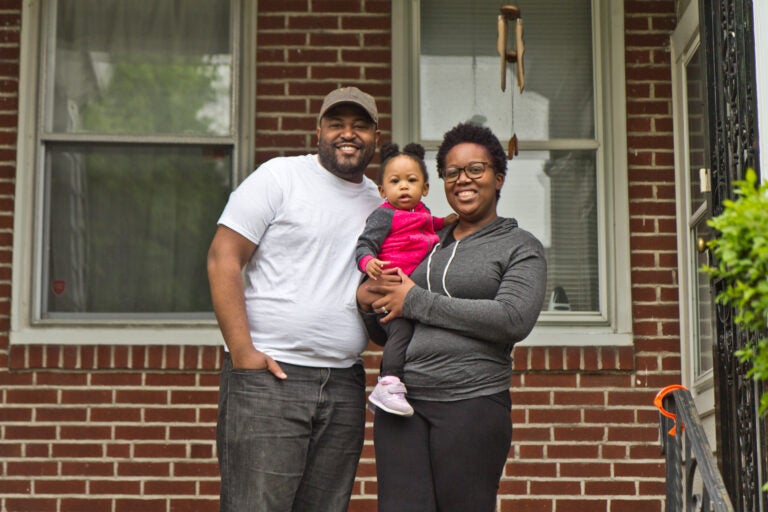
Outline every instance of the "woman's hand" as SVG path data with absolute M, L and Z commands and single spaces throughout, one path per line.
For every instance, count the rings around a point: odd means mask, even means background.
M 386 314 L 381 319 L 381 323 L 386 323 L 391 320 L 403 316 L 402 312 L 405 299 L 410 289 L 417 285 L 403 272 L 398 268 L 384 269 L 379 279 L 376 284 L 372 284 L 367 287 L 371 292 L 382 295 L 382 297 L 372 303 L 373 311 L 379 313 Z

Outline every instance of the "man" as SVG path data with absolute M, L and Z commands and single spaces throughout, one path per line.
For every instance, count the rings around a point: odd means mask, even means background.
M 354 261 L 355 244 L 367 217 L 381 202 L 376 186 L 362 174 L 373 157 L 379 138 L 377 109 L 373 98 L 354 87 L 333 90 L 325 98 L 318 117 L 318 154 L 271 159 L 249 176 L 232 194 L 222 214 L 208 254 L 208 273 L 215 313 L 227 347 L 221 375 L 217 435 L 217 444 L 221 477 L 221 508 L 222 512 L 275 511 L 346 511 L 364 438 L 365 382 L 360 356 L 368 340 L 356 310 L 355 291 L 360 279 Z M 240 270 L 246 269 L 245 285 Z

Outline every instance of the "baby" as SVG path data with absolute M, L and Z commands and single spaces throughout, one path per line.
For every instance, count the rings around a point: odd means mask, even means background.
M 381 163 L 378 179 L 379 192 L 386 201 L 368 217 L 365 228 L 358 241 L 356 252 L 358 267 L 370 279 L 377 280 L 381 275 L 384 267 L 391 268 L 399 267 L 405 274 L 410 274 L 438 241 L 437 232 L 445 225 L 454 223 L 459 219 L 455 213 L 445 218 L 434 217 L 420 199 L 427 195 L 429 187 L 423 146 L 411 142 L 400 151 L 397 144 L 385 144 L 381 150 Z M 411 416 L 414 410 L 405 398 L 406 390 L 403 380 L 406 349 L 413 333 L 413 323 L 405 318 L 397 318 L 381 324 L 388 337 L 384 347 L 379 381 L 369 397 L 371 403 L 386 412 L 403 416 Z M 371 304 L 381 296 L 369 291 L 364 281 L 357 291 L 357 299 L 364 311 L 372 311 Z

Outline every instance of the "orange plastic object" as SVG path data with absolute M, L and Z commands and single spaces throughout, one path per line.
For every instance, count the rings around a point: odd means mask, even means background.
M 670 385 L 660 390 L 654 399 L 654 405 L 659 409 L 660 413 L 676 422 L 676 415 L 671 413 L 663 408 L 663 404 L 662 403 L 663 399 L 667 394 L 676 390 L 688 390 L 685 386 L 678 384 Z M 676 434 L 676 426 L 673 426 L 668 432 L 669 435 L 674 437 Z M 684 424 L 682 428 L 684 431 Z

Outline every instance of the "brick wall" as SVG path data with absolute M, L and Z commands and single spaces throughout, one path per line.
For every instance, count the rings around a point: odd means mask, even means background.
M 214 440 L 217 382 L 221 353 L 218 347 L 159 347 L 91 346 L 9 346 L 10 279 L 21 0 L 0 0 L 0 511 L 217 511 L 218 482 Z M 515 374 L 512 384 L 515 433 L 500 491 L 500 511 L 578 512 L 660 512 L 663 500 L 663 472 L 657 441 L 657 415 L 649 404 L 659 387 L 679 380 L 672 131 L 668 36 L 674 24 L 674 1 L 626 1 L 626 33 L 633 314 L 635 347 L 518 348 L 515 352 Z M 390 139 L 390 0 L 259 0 L 255 158 L 258 164 L 273 156 L 314 151 L 316 114 L 324 94 L 338 85 L 356 84 L 378 97 L 383 141 Z M 375 511 L 376 481 L 369 415 L 367 438 L 349 511 Z M 374 384 L 380 354 L 371 350 L 366 357 L 370 385 Z

